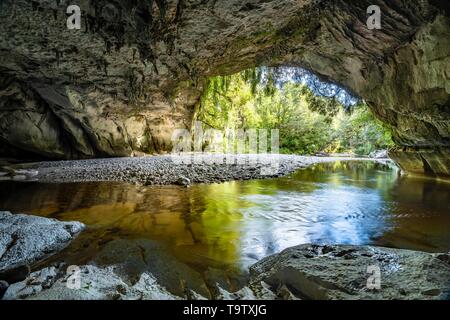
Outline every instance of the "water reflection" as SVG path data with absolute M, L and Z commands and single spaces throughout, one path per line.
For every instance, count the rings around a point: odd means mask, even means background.
M 337 162 L 328 164 L 320 164 L 283 178 L 267 180 L 237 182 L 209 185 L 197 185 L 190 188 L 172 187 L 146 187 L 117 183 L 80 183 L 74 184 L 0 183 L 0 209 L 46 216 L 64 220 L 79 220 L 90 226 L 63 254 L 69 262 L 82 263 L 90 259 L 108 241 L 119 238 L 145 238 L 154 239 L 164 244 L 173 255 L 200 271 L 212 268 L 238 273 L 257 260 L 287 247 L 303 243 L 373 244 L 431 251 L 448 251 L 450 247 L 450 234 L 449 185 L 429 180 L 417 180 L 398 177 L 396 172 L 380 164 L 369 162 Z

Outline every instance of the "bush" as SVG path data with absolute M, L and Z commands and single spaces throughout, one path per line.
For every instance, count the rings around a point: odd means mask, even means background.
M 242 73 L 231 76 L 211 78 L 196 115 L 196 120 L 201 121 L 205 127 L 211 127 L 219 130 L 244 128 L 280 129 L 280 152 L 285 153 L 312 154 L 322 151 L 333 152 L 350 152 L 360 155 L 367 155 L 374 150 L 385 149 L 392 145 L 390 132 L 381 122 L 374 118 L 367 105 L 361 102 L 351 108 L 349 112 L 336 98 L 317 97 L 309 88 L 300 83 L 288 82 L 279 87 L 271 80 L 269 89 L 257 83 L 249 82 L 247 73 Z

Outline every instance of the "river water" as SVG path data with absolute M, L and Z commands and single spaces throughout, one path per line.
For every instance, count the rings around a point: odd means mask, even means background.
M 68 248 L 56 257 L 78 265 L 87 262 L 109 241 L 116 239 L 152 239 L 162 244 L 167 252 L 200 272 L 212 269 L 239 276 L 252 264 L 262 258 L 291 246 L 305 243 L 354 244 L 367 244 L 435 252 L 450 251 L 450 184 L 426 179 L 400 177 L 397 170 L 383 164 L 367 161 L 338 162 L 318 164 L 282 178 L 263 180 L 230 182 L 209 185 L 201 184 L 187 188 L 172 186 L 148 187 L 119 183 L 77 183 L 55 184 L 0 182 L 0 210 L 39 215 L 67 221 L 76 220 L 84 223 L 89 227 Z

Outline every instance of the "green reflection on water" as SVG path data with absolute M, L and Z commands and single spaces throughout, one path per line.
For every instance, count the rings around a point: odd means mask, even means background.
M 209 185 L 197 185 L 187 188 L 170 186 L 160 187 L 147 187 L 118 183 L 80 183 L 74 184 L 0 183 L 0 209 L 46 216 L 68 221 L 75 220 L 84 222 L 89 228 L 59 256 L 71 263 L 83 263 L 89 260 L 110 240 L 121 238 L 146 238 L 155 240 L 165 245 L 168 251 L 182 261 L 202 272 L 211 268 L 238 274 L 255 261 L 290 246 L 308 242 L 323 243 L 370 244 L 432 251 L 448 251 L 450 247 L 449 185 L 435 181 L 399 178 L 396 171 L 374 162 L 338 162 L 319 164 L 286 177 L 275 179 L 235 182 Z

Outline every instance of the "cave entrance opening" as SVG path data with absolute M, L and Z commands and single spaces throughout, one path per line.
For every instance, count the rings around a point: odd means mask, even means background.
M 235 130 L 273 132 L 273 130 L 279 130 L 279 152 L 287 154 L 344 154 L 364 156 L 387 149 L 393 145 L 390 129 L 373 115 L 364 101 L 339 85 L 321 80 L 318 76 L 304 69 L 296 67 L 259 67 L 245 70 L 235 74 L 209 78 L 204 92 L 194 117 L 194 128 L 198 128 L 200 124 L 202 130 L 215 130 L 220 133 Z M 203 144 L 204 149 L 214 142 L 210 140 Z M 224 142 L 224 150 L 230 150 L 229 146 Z M 247 152 L 252 150 L 250 145 Z

